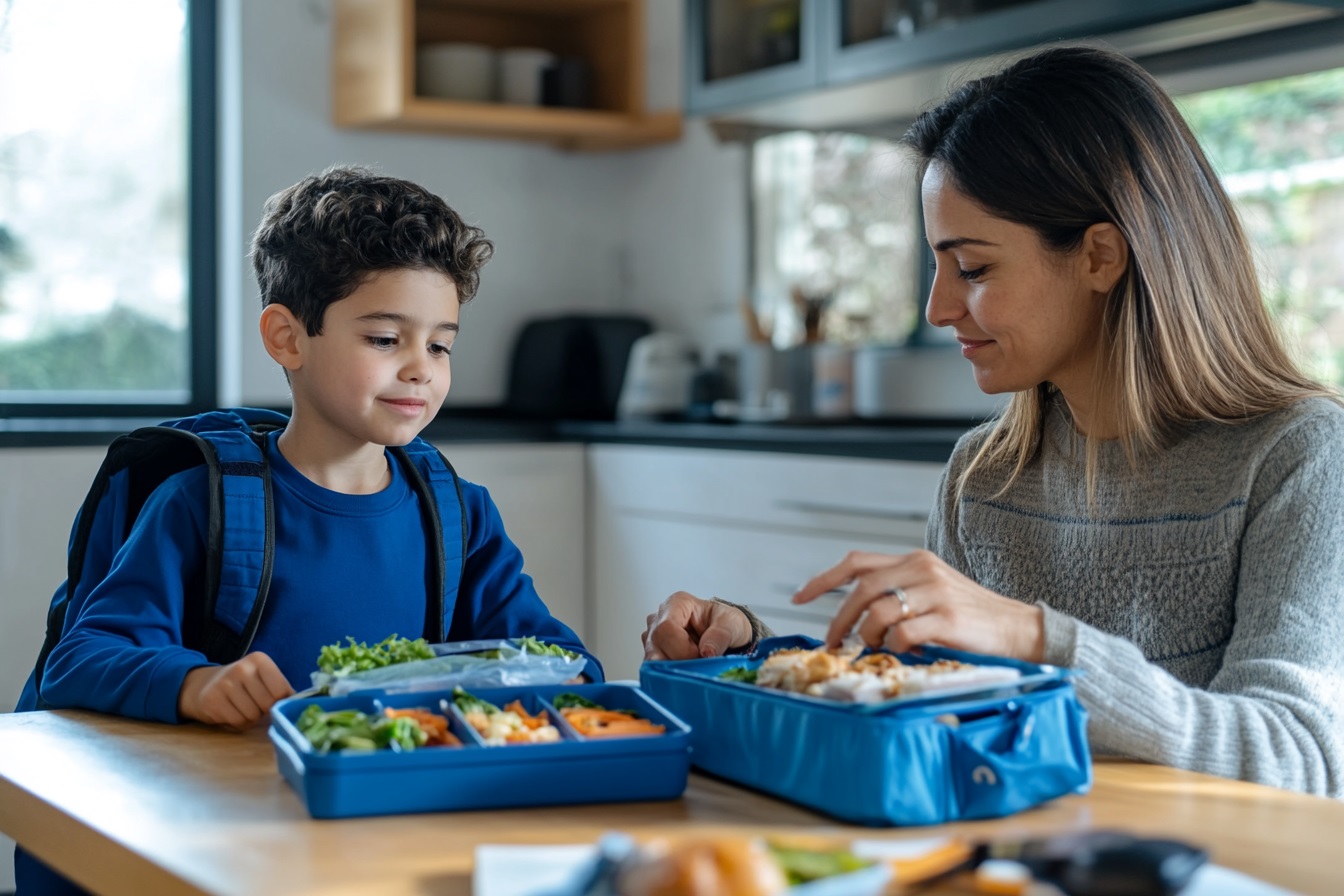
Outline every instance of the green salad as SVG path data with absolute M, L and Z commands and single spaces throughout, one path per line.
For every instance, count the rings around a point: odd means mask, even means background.
M 335 676 L 342 676 L 373 669 L 418 660 L 432 659 L 435 655 L 426 640 L 422 638 L 411 640 L 394 634 L 371 646 L 347 636 L 348 645 L 335 644 L 322 647 L 318 661 L 318 671 Z
M 532 636 L 525 636 L 520 638 L 510 639 L 520 653 L 541 656 L 554 656 L 569 659 L 578 659 L 580 654 L 540 640 Z M 506 659 L 508 655 L 504 648 L 493 648 L 488 650 L 472 653 L 467 655 L 488 659 Z
M 758 670 L 744 666 L 736 666 L 725 670 L 716 677 L 723 680 L 739 682 L 750 684 L 755 684 L 757 680 Z

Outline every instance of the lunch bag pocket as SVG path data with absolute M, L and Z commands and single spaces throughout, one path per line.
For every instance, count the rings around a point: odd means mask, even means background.
M 949 744 L 950 776 L 958 808 L 956 817 L 969 819 L 998 817 L 1020 811 L 1062 794 L 1085 790 L 1090 784 L 1090 765 L 1085 736 L 1086 713 L 1068 691 L 1061 689 L 1025 696 L 996 708 L 989 715 L 944 728 Z

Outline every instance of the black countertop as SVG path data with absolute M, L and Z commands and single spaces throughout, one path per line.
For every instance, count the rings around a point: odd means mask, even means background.
M 975 424 L 973 420 L 956 426 L 939 420 L 937 424 L 913 422 L 820 424 L 658 422 L 650 421 L 588 422 L 565 421 L 556 425 L 557 432 L 568 441 L 591 443 L 613 443 L 781 452 L 946 463 L 958 438 Z
M 785 423 L 732 423 L 676 421 L 556 421 L 519 419 L 497 408 L 450 409 L 446 408 L 422 435 L 438 444 L 467 443 L 527 443 L 548 442 L 633 444 L 781 452 L 945 463 L 959 437 L 979 420 L 904 420 Z M 26 419 L 0 419 L 0 448 L 26 448 L 105 445 L 118 435 L 159 420 L 134 418 Z

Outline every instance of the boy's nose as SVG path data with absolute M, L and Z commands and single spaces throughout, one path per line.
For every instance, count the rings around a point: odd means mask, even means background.
M 427 383 L 431 380 L 433 375 L 432 366 L 424 359 L 415 358 L 408 361 L 402 368 L 402 378 L 407 381 L 419 384 Z

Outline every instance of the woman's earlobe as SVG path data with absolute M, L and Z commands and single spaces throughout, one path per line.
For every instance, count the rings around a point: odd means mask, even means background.
M 282 305 L 273 304 L 264 307 L 258 324 L 263 345 L 269 355 L 286 370 L 298 370 L 302 365 L 302 339 L 306 331 L 302 325 L 288 308 Z

